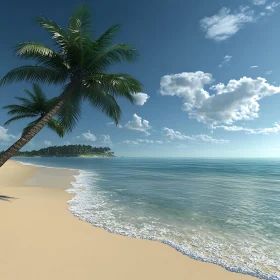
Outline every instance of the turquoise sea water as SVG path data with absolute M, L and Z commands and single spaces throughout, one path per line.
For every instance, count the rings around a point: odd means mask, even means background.
M 71 212 L 79 218 L 99 227 L 121 234 L 141 238 L 154 239 L 168 244 L 183 253 L 193 258 L 218 264 L 229 270 L 248 274 L 265 279 L 280 279 L 280 160 L 270 159 L 255 160 L 245 159 L 172 159 L 114 158 L 106 159 L 76 158 L 17 158 L 21 162 L 52 167 L 62 167 L 80 170 L 80 175 L 76 177 L 76 181 L 68 191 L 77 195 L 69 202 Z

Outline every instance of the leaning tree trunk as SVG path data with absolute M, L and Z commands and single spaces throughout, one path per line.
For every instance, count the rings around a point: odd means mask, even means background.
M 68 98 L 71 93 L 70 89 L 68 92 L 64 94 L 60 101 L 39 121 L 38 122 L 35 126 L 26 133 L 22 135 L 22 137 L 3 153 L 1 154 L 0 159 L 0 167 L 17 152 L 25 145 L 31 140 L 32 140 L 35 135 L 41 131 L 44 126 L 48 124 L 48 122 L 52 119 L 54 115 L 56 115 L 59 110 Z

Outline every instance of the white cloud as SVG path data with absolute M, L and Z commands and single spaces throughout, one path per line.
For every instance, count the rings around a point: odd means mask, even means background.
M 200 140 L 200 141 L 213 143 L 218 144 L 222 144 L 229 143 L 229 140 L 221 139 L 216 139 L 211 137 L 211 136 L 203 134 L 199 135 L 194 136 L 196 140 Z
M 161 95 L 166 95 L 182 97 L 184 99 L 183 110 L 187 111 L 192 109 L 193 107 L 203 103 L 210 95 L 204 90 L 204 86 L 209 84 L 213 82 L 212 75 L 208 73 L 201 72 L 200 70 L 196 72 L 191 72 L 189 73 L 185 72 L 178 74 L 166 75 L 161 78 L 160 85 L 160 91 Z
M 115 125 L 115 123 L 113 122 L 109 122 L 105 124 L 109 126 L 111 125 Z M 116 126 L 119 128 L 123 128 L 123 126 L 119 124 Z
M 88 141 L 94 141 L 92 142 L 96 141 L 96 136 L 93 135 L 90 131 L 89 129 L 88 132 L 82 134 L 83 138 Z
M 3 142 L 8 142 L 12 140 L 15 140 L 17 137 L 11 134 L 8 134 L 8 129 L 3 128 L 5 127 L 0 126 L 0 145 L 2 141 Z
M 112 144 L 112 143 L 111 139 L 109 135 L 101 135 L 100 138 L 101 143 L 105 145 L 111 146 Z
M 258 66 L 256 65 L 252 66 L 249 68 L 258 68 Z
M 48 147 L 49 145 L 50 147 L 52 143 L 50 142 L 52 141 L 47 140 L 44 140 L 44 145 Z
M 269 75 L 273 72 L 271 71 L 266 71 L 266 74 Z
M 259 78 L 255 79 L 244 77 L 238 80 L 230 80 L 227 85 L 221 83 L 213 86 L 209 89 L 216 91 L 215 94 L 210 95 L 203 87 L 213 81 L 211 74 L 200 72 L 196 72 L 194 73 L 184 73 L 162 77 L 161 82 L 160 93 L 163 95 L 168 95 L 181 97 L 183 100 L 183 110 L 188 112 L 190 118 L 195 119 L 200 122 L 210 125 L 225 124 L 231 124 L 236 121 L 247 120 L 251 120 L 258 118 L 259 106 L 258 101 L 265 97 L 280 93 L 280 88 L 269 84 L 267 82 L 264 78 Z M 177 81 L 177 77 L 180 77 L 179 82 Z
M 124 140 L 123 142 L 122 140 L 122 143 L 135 145 L 139 145 L 139 142 L 135 141 L 128 140 Z
M 196 140 L 192 137 L 181 134 L 179 131 L 176 131 L 172 129 L 165 127 L 162 131 L 164 136 L 171 140 L 176 140 L 174 139 L 183 140 Z
M 265 9 L 268 10 L 268 11 L 273 13 L 275 11 L 275 7 L 276 9 L 279 4 L 280 6 L 280 2 L 276 3 L 278 2 L 272 2 L 272 3 L 266 6 Z
M 242 127 L 240 126 L 214 126 L 211 128 L 216 129 L 225 129 L 223 130 L 234 132 L 239 131 L 243 131 L 247 133 L 248 134 L 261 134 L 265 135 L 274 134 L 278 134 L 280 131 L 280 122 L 276 122 L 273 127 L 267 128 L 254 128 L 256 129 Z
M 224 59 L 218 67 L 221 68 L 226 65 L 228 65 L 232 57 L 233 56 L 226 55 L 224 58 Z
M 207 142 L 211 143 L 220 144 L 229 143 L 229 140 L 219 139 L 212 138 L 211 136 L 203 134 L 197 135 L 188 136 L 181 133 L 181 132 L 168 128 L 164 127 L 162 131 L 164 136 L 168 139 L 171 140 L 186 140 L 202 142 Z
M 150 135 L 151 134 L 147 131 L 152 128 L 151 127 L 149 124 L 149 121 L 146 120 L 141 118 L 141 117 L 136 114 L 133 114 L 133 119 L 124 125 L 124 127 L 131 130 L 135 130 L 144 132 L 146 135 Z
M 68 141 L 64 142 L 64 145 L 70 145 L 72 144 Z
M 135 102 L 136 105 L 140 105 L 141 106 L 145 104 L 146 102 L 150 97 L 148 94 L 144 93 L 137 93 L 133 95 L 136 101 Z
M 264 5 L 265 4 L 267 0 L 252 0 L 252 3 L 255 5 Z
M 202 29 L 206 34 L 206 38 L 211 39 L 217 42 L 220 42 L 225 40 L 236 34 L 245 24 L 250 23 L 254 21 L 254 11 L 249 9 L 248 7 L 240 7 L 238 12 L 232 12 L 227 8 L 222 8 L 219 13 L 210 17 L 205 17 L 200 21 L 200 25 Z
M 156 142 L 156 140 L 142 139 L 138 139 L 136 140 L 125 140 L 120 143 L 122 143 L 135 145 L 146 144 L 162 144 L 165 142 L 157 140 Z
M 140 143 L 145 143 L 150 144 L 148 143 L 152 144 L 155 142 L 153 140 L 143 139 L 138 139 L 136 140 Z

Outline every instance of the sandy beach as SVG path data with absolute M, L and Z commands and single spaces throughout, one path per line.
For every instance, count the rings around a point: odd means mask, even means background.
M 230 272 L 219 266 L 194 260 L 161 243 L 116 235 L 79 220 L 70 213 L 67 202 L 72 196 L 64 191 L 74 179 L 75 171 L 42 168 L 23 165 L 14 161 L 10 161 L 0 169 L 0 235 L 1 239 L 0 262 L 0 277 L 4 280 L 73 280 L 77 279 L 88 280 L 96 279 L 101 280 L 118 279 L 122 280 L 141 279 L 181 279 L 197 279 L 234 280 L 257 279 L 250 276 Z

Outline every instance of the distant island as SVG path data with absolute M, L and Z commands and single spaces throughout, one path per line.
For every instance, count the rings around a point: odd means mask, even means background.
M 113 153 L 109 147 L 95 147 L 88 145 L 65 145 L 63 146 L 52 146 L 38 150 L 28 151 L 20 151 L 15 154 L 16 157 L 115 157 L 114 152 Z

